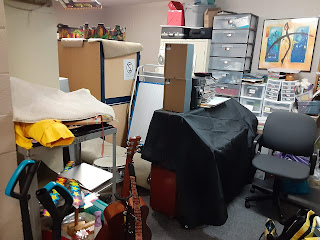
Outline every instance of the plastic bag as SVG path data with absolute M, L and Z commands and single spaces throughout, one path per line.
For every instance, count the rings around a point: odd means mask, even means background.
M 320 174 L 319 161 L 317 161 L 315 168 L 314 173 L 311 177 L 310 175 L 309 181 L 309 185 L 311 188 L 318 189 L 320 190 Z

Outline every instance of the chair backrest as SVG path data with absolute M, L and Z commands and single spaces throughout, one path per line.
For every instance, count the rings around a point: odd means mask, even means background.
M 262 145 L 270 149 L 271 149 L 299 156 L 311 156 L 314 150 L 314 143 L 316 139 L 316 123 L 311 117 L 302 114 L 282 111 L 277 111 L 279 112 L 274 112 L 269 115 L 264 127 L 263 132 L 262 139 L 263 143 Z

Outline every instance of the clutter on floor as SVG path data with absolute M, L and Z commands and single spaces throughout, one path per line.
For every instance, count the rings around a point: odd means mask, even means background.
M 5 193 L 13 201 L 18 200 L 20 204 L 24 240 L 55 239 L 136 240 L 165 239 L 226 239 L 305 240 L 318 239 L 320 235 L 320 169 L 319 165 L 320 131 L 320 60 L 317 73 L 311 68 L 319 54 L 316 40 L 319 18 L 311 16 L 303 18 L 279 17 L 269 19 L 268 13 L 257 16 L 248 5 L 246 13 L 233 12 L 233 4 L 228 5 L 227 11 L 213 0 L 197 0 L 188 2 L 169 1 L 159 24 L 159 42 L 149 41 L 150 28 L 133 29 L 142 22 L 132 18 L 129 30 L 122 23 L 111 28 L 102 23 L 92 25 L 83 21 L 75 27 L 59 23 L 56 36 L 60 90 L 33 83 L 14 77 L 10 77 L 15 137 L 19 164 L 6 186 Z M 107 3 L 94 0 L 84 2 L 59 0 L 64 9 L 99 9 Z M 148 43 L 144 49 L 136 35 L 137 31 Z M 265 196 L 247 195 L 250 183 L 250 193 L 263 192 Z M 271 198 L 273 204 L 257 203 Z M 123 14 L 123 20 L 131 15 Z M 138 41 L 128 43 L 125 39 Z

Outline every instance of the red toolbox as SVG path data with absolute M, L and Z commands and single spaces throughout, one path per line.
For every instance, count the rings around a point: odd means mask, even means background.
M 173 172 L 166 169 L 162 168 L 152 165 L 151 170 L 151 175 L 150 204 L 151 208 L 164 214 L 170 217 L 176 217 L 176 174 Z

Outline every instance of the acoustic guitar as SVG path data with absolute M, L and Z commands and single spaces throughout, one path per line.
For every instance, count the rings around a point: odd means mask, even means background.
M 132 163 L 133 156 L 141 138 L 140 137 L 130 138 L 128 143 L 126 164 L 121 199 L 107 206 L 103 214 L 104 214 L 105 224 L 95 239 L 97 240 L 151 240 L 152 236 L 151 229 L 146 225 L 146 220 L 149 213 L 149 208 L 141 197 L 138 196 L 136 187 L 134 169 Z M 129 168 L 131 173 L 129 176 Z M 130 192 L 130 186 L 131 190 L 132 194 Z

